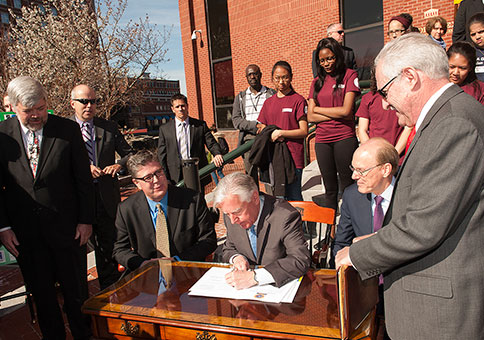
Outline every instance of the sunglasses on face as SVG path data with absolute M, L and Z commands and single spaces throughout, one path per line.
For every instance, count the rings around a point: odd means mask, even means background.
M 78 102 L 84 105 L 86 105 L 90 103 L 92 105 L 97 104 L 99 103 L 99 99 L 86 99 L 80 98 L 82 99 L 71 99 Z

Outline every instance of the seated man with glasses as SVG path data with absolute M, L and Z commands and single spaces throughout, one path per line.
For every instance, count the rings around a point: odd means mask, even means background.
M 343 194 L 340 219 L 336 233 L 331 262 L 334 266 L 334 258 L 339 250 L 364 237 L 370 236 L 381 228 L 384 216 L 389 206 L 393 191 L 399 156 L 395 148 L 382 137 L 374 137 L 366 141 L 354 152 L 350 168 L 353 172 L 352 178 L 357 182 L 346 188 Z
M 143 265 L 147 261 L 158 258 L 170 258 L 176 260 L 203 261 L 216 247 L 216 236 L 214 228 L 214 223 L 209 213 L 205 200 L 201 194 L 190 189 L 176 187 L 169 184 L 156 154 L 150 151 L 142 150 L 129 158 L 127 164 L 128 170 L 132 177 L 133 182 L 140 190 L 119 205 L 116 219 L 117 239 L 114 248 L 113 255 L 116 261 L 132 271 Z

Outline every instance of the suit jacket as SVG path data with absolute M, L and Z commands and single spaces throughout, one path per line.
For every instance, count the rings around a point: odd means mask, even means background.
M 262 265 L 273 277 L 277 287 L 281 286 L 293 279 L 304 275 L 310 267 L 310 254 L 303 235 L 301 218 L 299 212 L 286 201 L 261 193 L 264 198 L 264 204 L 257 228 L 257 257 L 255 259 L 250 243 L 247 231 L 237 224 L 233 225 L 228 217 L 224 214 L 224 222 L 227 229 L 227 237 L 223 249 L 222 259 L 227 263 L 233 255 L 238 254 L 245 256 L 251 265 Z
M 354 238 L 373 233 L 373 220 L 371 208 L 371 194 L 363 194 L 358 191 L 357 183 L 355 183 L 345 189 L 342 200 L 340 220 L 337 228 L 332 253 L 332 260 L 334 264 L 334 258 L 338 251 L 347 246 L 351 245 Z
M 350 258 L 363 279 L 384 273 L 385 320 L 390 337 L 396 339 L 432 338 L 437 339 L 484 339 L 484 324 L 481 319 L 484 314 L 484 246 L 483 220 L 484 209 L 484 107 L 453 84 L 441 95 L 425 117 L 410 146 L 397 177 L 392 201 L 384 222 L 384 227 L 375 235 L 350 246 Z
M 484 5 L 481 0 L 463 0 L 460 4 L 457 13 L 456 13 L 454 26 L 452 34 L 452 42 L 454 43 L 458 41 L 466 41 L 472 44 L 473 43 L 467 31 L 467 23 L 471 16 L 479 12 L 484 12 Z
M 128 144 L 119 130 L 116 122 L 106 120 L 98 117 L 94 117 L 93 121 L 95 137 L 95 147 L 96 165 L 102 169 L 107 166 L 115 164 L 115 152 L 119 153 L 121 159 L 117 162 L 125 168 L 128 159 L 133 151 L 130 145 Z M 98 177 L 98 186 L 104 206 L 109 215 L 114 219 L 116 215 L 116 210 L 120 200 L 120 190 L 117 176 L 113 177 L 109 175 Z M 75 121 L 75 114 L 70 118 Z
M 74 239 L 77 223 L 92 224 L 94 216 L 94 194 L 87 152 L 82 139 L 80 130 L 77 124 L 67 119 L 52 115 L 48 115 L 47 121 L 43 128 L 43 134 L 36 177 L 33 176 L 22 139 L 20 124 L 16 116 L 0 123 L 0 169 L 2 173 L 4 189 L 3 196 L 5 204 L 0 207 L 0 220 L 11 226 L 21 244 L 26 243 L 38 242 L 41 235 L 54 247 L 66 247 L 74 245 Z
M 181 158 L 180 160 L 176 132 L 175 119 L 172 119 L 161 125 L 159 129 L 158 156 L 167 178 L 173 185 L 183 179 Z M 220 146 L 213 136 L 207 125 L 204 121 L 189 117 L 190 141 L 190 156 L 199 158 L 198 168 L 200 169 L 209 164 L 208 163 L 205 149 L 205 145 L 214 156 L 221 154 Z M 201 180 L 202 186 L 211 182 L 211 177 L 208 176 Z
M 357 66 L 353 49 L 350 48 L 346 46 L 341 46 L 343 50 L 344 59 L 346 67 L 350 69 L 357 70 Z M 317 67 L 319 56 L 316 55 L 316 48 L 312 53 L 312 66 L 313 78 L 315 78 L 318 76 L 317 71 Z
M 204 261 L 207 256 L 216 249 L 216 236 L 214 228 L 214 223 L 211 218 L 205 200 L 201 194 L 190 189 L 176 187 L 169 185 L 168 190 L 167 216 L 170 239 L 170 250 L 172 256 L 178 255 L 182 260 L 199 261 Z M 138 268 L 143 261 L 157 257 L 155 230 L 151 217 L 146 196 L 140 191 L 130 197 L 119 205 L 116 219 L 117 239 L 114 246 L 113 255 L 117 262 L 131 270 Z

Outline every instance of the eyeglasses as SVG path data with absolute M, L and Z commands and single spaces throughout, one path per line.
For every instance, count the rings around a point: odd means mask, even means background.
M 135 179 L 143 181 L 148 183 L 152 183 L 155 176 L 158 178 L 162 178 L 164 175 L 163 169 L 159 168 L 161 169 L 159 169 L 152 173 L 140 178 L 133 178 Z
M 360 177 L 364 177 L 372 170 L 384 164 L 383 162 L 383 164 L 379 164 L 365 170 L 360 170 L 356 169 L 351 165 L 349 165 L 349 167 L 352 172 L 356 172 Z
M 398 74 L 387 82 L 383 87 L 377 90 L 377 91 L 383 99 L 386 99 L 388 94 L 388 90 L 386 91 L 384 91 L 386 87 L 387 88 L 400 74 Z
M 89 103 L 92 105 L 97 104 L 99 103 L 99 99 L 86 99 L 83 98 L 79 99 L 71 99 L 78 102 L 79 102 L 84 105 L 87 105 Z
M 340 35 L 344 33 L 344 30 L 337 30 L 339 31 L 334 31 L 328 33 L 338 33 Z
M 330 63 L 335 61 L 336 60 L 336 56 L 332 56 L 330 57 L 319 59 L 320 66 L 321 65 L 322 65 L 326 62 Z
M 391 35 L 395 35 L 402 34 L 406 31 L 403 29 L 398 29 L 396 30 L 388 31 L 387 35 L 389 36 Z
M 282 77 L 277 76 L 273 78 L 275 82 L 280 82 L 281 80 L 285 82 L 290 80 L 290 76 L 280 76 Z

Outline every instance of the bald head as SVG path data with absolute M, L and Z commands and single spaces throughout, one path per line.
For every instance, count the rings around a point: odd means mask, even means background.
M 397 151 L 389 142 L 382 138 L 378 137 L 370 139 L 361 145 L 355 152 L 353 156 L 352 165 L 355 170 L 352 176 L 357 183 L 358 189 L 361 193 L 372 193 L 379 195 L 389 186 L 397 170 L 399 158 Z
M 74 87 L 71 92 L 71 98 L 70 103 L 75 112 L 76 118 L 84 122 L 91 120 L 95 116 L 97 111 L 96 96 L 95 91 L 87 85 L 81 84 Z

